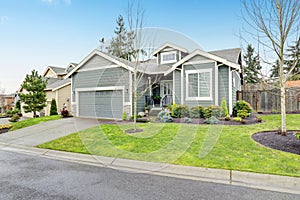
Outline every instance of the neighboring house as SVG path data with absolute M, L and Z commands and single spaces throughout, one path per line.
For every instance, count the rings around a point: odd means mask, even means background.
M 5 110 L 9 110 L 13 109 L 15 104 L 14 103 L 15 95 L 13 94 L 7 94 L 9 95 L 2 94 L 4 95 L 0 95 L 0 113 L 7 111 Z
M 46 107 L 38 113 L 38 115 L 42 115 L 49 116 L 50 114 L 51 101 L 54 99 L 56 100 L 58 114 L 63 108 L 63 107 L 68 110 L 72 109 L 71 108 L 70 104 L 71 92 L 71 80 L 69 79 L 64 79 L 65 75 L 77 66 L 78 65 L 74 63 L 70 63 L 66 68 L 55 67 L 51 66 L 47 67 L 44 73 L 43 74 L 43 79 L 47 81 L 47 85 L 45 90 L 47 99 L 46 102 Z M 24 104 L 25 103 L 21 103 L 21 108 L 23 116 L 28 117 L 33 117 L 33 113 L 25 113 L 23 108 Z M 21 87 L 19 91 L 19 92 L 26 93 L 26 91 Z
M 138 100 L 138 112 L 144 111 L 146 105 L 152 107 L 162 107 L 172 103 L 183 104 L 190 106 L 203 105 L 201 106 L 220 105 L 223 96 L 227 101 L 230 114 L 236 101 L 236 91 L 241 89 L 241 52 L 240 48 L 208 52 L 198 49 L 191 52 L 181 47 L 172 44 L 166 43 L 151 54 L 156 58 L 146 61 L 141 61 L 138 66 L 139 75 L 143 73 L 143 78 L 139 85 L 138 91 L 146 90 L 146 93 L 140 96 Z M 73 115 L 81 117 L 120 119 L 124 111 L 131 116 L 133 112 L 133 101 L 132 92 L 134 63 L 121 59 L 98 50 L 94 50 L 85 58 L 71 71 L 64 78 L 71 78 L 72 86 L 72 111 Z M 158 103 L 153 100 L 158 96 L 162 97 Z

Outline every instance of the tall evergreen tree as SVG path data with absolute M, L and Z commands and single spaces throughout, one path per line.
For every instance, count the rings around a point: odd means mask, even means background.
M 46 103 L 46 95 L 45 91 L 44 91 L 46 87 L 47 81 L 44 81 L 37 71 L 33 70 L 30 75 L 27 74 L 25 79 L 22 85 L 23 89 L 27 91 L 23 95 L 21 92 L 20 96 L 20 100 L 26 104 L 23 106 L 24 110 L 26 113 L 31 112 L 33 112 L 33 117 L 37 117 L 37 116 L 36 112 L 41 110 L 42 109 L 46 106 L 45 101 Z
M 114 32 L 115 33 L 115 37 L 112 38 L 109 45 L 106 48 L 110 54 L 115 56 L 121 58 L 128 60 L 131 60 L 133 52 L 131 51 L 132 47 L 132 41 L 133 43 L 132 36 L 133 38 L 133 33 L 129 31 L 129 33 L 126 29 L 123 17 L 122 15 L 119 15 L 118 19 L 116 20 L 117 26 Z
M 286 57 L 287 57 L 286 62 L 287 67 L 286 68 L 287 72 L 291 71 L 292 77 L 291 76 L 289 80 L 300 80 L 300 61 L 299 63 L 300 55 L 300 36 L 296 42 L 295 40 L 295 44 L 291 46 L 287 49 L 288 53 Z M 291 69 L 293 65 L 294 62 L 297 62 L 296 66 L 292 69 Z
M 255 55 L 254 49 L 251 44 L 248 44 L 246 53 L 243 57 L 245 62 L 245 65 L 243 70 L 243 74 L 245 83 L 258 83 L 259 81 L 259 70 L 261 70 L 261 68 L 258 55 Z
M 51 102 L 50 112 L 50 116 L 54 115 L 58 115 L 57 108 L 56 100 L 53 98 Z
M 277 61 L 272 65 L 270 72 L 271 72 L 270 77 L 275 78 L 275 77 L 279 77 L 279 60 L 275 60 Z

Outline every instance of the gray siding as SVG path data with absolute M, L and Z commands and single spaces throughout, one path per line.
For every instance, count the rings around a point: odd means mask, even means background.
M 232 85 L 232 98 L 233 108 L 236 103 L 237 98 L 236 95 L 238 90 L 241 90 L 241 81 L 239 76 L 236 72 L 232 71 L 231 74 L 232 72 L 232 79 L 235 80 L 235 87 L 233 83 Z
M 86 69 L 93 68 L 101 66 L 105 66 L 114 65 L 116 64 L 104 58 L 97 55 L 96 55 L 94 56 L 85 64 L 79 69 Z
M 175 75 L 175 80 L 173 82 L 175 90 L 175 103 L 177 104 L 181 104 L 181 71 L 176 70 L 174 71 Z
M 138 85 L 137 92 L 138 97 L 137 98 L 137 112 L 144 112 L 145 110 L 145 95 L 148 95 L 149 93 L 149 91 L 144 92 L 147 86 L 146 85 L 147 78 L 148 76 L 144 74 L 141 79 L 141 80 Z M 132 104 L 134 103 L 133 99 L 132 100 Z M 133 96 L 132 96 L 132 98 L 135 98 Z M 134 112 L 133 108 L 132 111 Z M 134 106 L 133 104 L 132 106 Z
M 125 86 L 125 98 L 125 102 L 129 102 L 129 93 L 130 92 L 126 92 L 128 88 L 128 91 L 129 91 L 129 71 L 121 67 L 117 67 L 119 68 L 112 68 L 99 70 L 87 71 L 79 72 L 73 75 L 72 78 L 73 83 L 72 87 L 72 91 L 75 91 L 75 88 L 82 88 L 99 87 L 120 86 Z M 76 98 L 74 92 L 73 95 L 73 102 Z
M 184 94 L 183 92 L 184 98 L 184 104 L 186 104 L 189 106 L 195 106 L 199 105 L 206 106 L 214 105 L 215 91 L 215 63 L 204 63 L 206 64 L 188 65 L 184 66 L 184 79 L 183 88 Z M 186 100 L 186 77 L 187 79 L 185 72 L 188 70 L 195 70 L 198 69 L 212 69 L 212 100 L 200 100 L 194 101 Z
M 221 105 L 222 98 L 225 98 L 227 103 L 227 106 L 229 106 L 229 73 L 228 69 L 229 70 L 228 66 L 223 65 L 218 68 L 219 73 L 218 77 L 219 83 L 219 105 Z

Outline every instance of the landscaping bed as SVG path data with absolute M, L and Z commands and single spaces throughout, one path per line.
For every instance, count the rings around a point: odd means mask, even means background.
M 288 131 L 287 135 L 285 136 L 278 134 L 278 131 L 274 130 L 275 131 L 270 131 L 260 132 L 253 135 L 252 136 L 253 139 L 257 142 L 267 147 L 283 151 L 300 155 L 300 140 L 295 137 L 294 132 L 296 131 Z

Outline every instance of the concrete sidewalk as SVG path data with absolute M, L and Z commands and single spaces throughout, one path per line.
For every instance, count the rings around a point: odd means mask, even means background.
M 95 126 L 99 124 L 96 119 L 72 118 L 67 118 L 63 119 L 44 122 L 39 124 L 13 131 L 8 132 L 0 135 L 0 142 L 29 146 L 33 147 L 38 145 L 70 134 L 75 132 L 89 128 Z
M 109 157 L 107 157 L 90 155 L 58 151 L 31 147 L 20 145 L 4 143 L 0 143 L 0 150 L 9 151 L 38 156 L 45 157 L 53 159 L 79 163 L 102 167 L 107 167 L 128 172 L 137 173 L 147 173 L 157 175 L 203 181 L 247 187 L 273 191 L 296 194 L 300 194 L 300 178 L 283 176 L 243 172 L 232 170 L 213 169 L 197 167 L 173 165 L 171 164 L 157 163 Z

